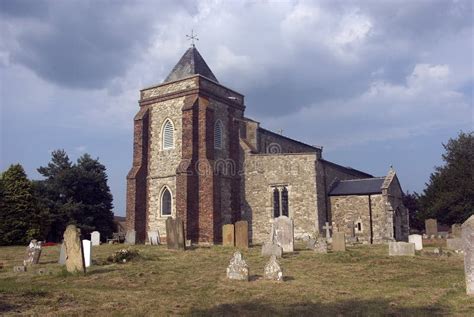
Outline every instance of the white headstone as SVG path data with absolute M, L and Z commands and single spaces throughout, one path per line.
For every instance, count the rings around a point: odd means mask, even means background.
M 63 265 L 65 265 L 66 261 L 66 249 L 64 243 L 61 244 L 61 245 L 59 261 L 58 260 L 58 264 Z
M 154 245 L 159 245 L 161 243 L 159 235 L 159 233 L 156 229 L 155 231 L 149 231 L 147 232 L 148 236 L 149 244 Z
M 294 252 L 294 227 L 293 220 L 285 216 L 279 216 L 281 217 L 275 218 L 272 226 L 272 230 L 271 241 L 276 244 L 282 247 L 283 252 Z
M 400 242 L 389 242 L 389 256 L 414 256 L 415 254 L 415 245 L 414 243 Z
M 91 234 L 91 238 L 92 246 L 96 246 L 100 245 L 100 232 L 96 231 L 93 231 Z
M 422 236 L 418 234 L 411 234 L 413 235 L 409 235 L 409 242 L 415 244 L 415 250 L 419 251 L 423 249 L 423 247 Z
M 91 258 L 92 244 L 90 240 L 82 240 L 83 249 L 84 259 L 85 268 L 90 267 L 91 263 Z
M 239 280 L 243 280 L 248 281 L 249 277 L 249 269 L 247 264 L 243 258 L 242 257 L 242 253 L 241 255 L 240 251 L 236 251 L 233 256 L 228 267 L 227 268 L 227 278 L 230 279 Z

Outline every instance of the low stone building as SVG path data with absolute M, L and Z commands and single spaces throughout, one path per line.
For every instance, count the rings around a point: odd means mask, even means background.
M 249 221 L 249 238 L 254 244 L 268 239 L 274 218 L 284 214 L 294 220 L 296 238 L 320 233 L 325 222 L 332 221 L 333 227 L 346 231 L 347 224 L 360 218 L 363 234 L 359 232 L 360 240 L 374 243 L 403 239 L 408 227 L 408 218 L 401 201 L 401 188 L 393 171 L 383 180 L 361 171 L 341 166 L 323 159 L 322 148 L 308 145 L 262 128 L 258 122 L 244 116 L 245 106 L 243 95 L 220 84 L 194 45 L 187 51 L 162 84 L 144 89 L 140 92 L 139 110 L 134 119 L 134 143 L 132 167 L 127 177 L 127 227 L 136 231 L 138 241 L 145 241 L 147 231 L 158 230 L 162 236 L 165 232 L 165 222 L 167 217 L 180 217 L 184 221 L 187 239 L 200 243 L 220 243 L 222 239 L 222 225 L 243 219 Z M 378 192 L 337 195 L 337 188 L 349 180 L 370 179 L 364 182 L 382 182 Z

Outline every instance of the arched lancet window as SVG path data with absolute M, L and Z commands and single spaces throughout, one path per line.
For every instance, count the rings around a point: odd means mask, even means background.
M 214 131 L 214 147 L 217 149 L 222 149 L 223 143 L 223 126 L 221 121 L 219 120 L 217 120 L 215 124 Z
M 280 196 L 279 189 L 275 187 L 273 190 L 273 209 L 274 217 L 276 218 L 280 216 Z
M 170 149 L 174 148 L 174 126 L 171 120 L 167 119 L 164 124 L 163 126 L 162 133 L 162 144 L 163 149 Z
M 169 192 L 168 188 L 164 188 L 163 192 L 162 190 L 161 201 L 161 215 L 164 216 L 171 216 L 172 202 L 172 197 L 170 191 Z
M 284 187 L 281 191 L 281 201 L 282 209 L 281 214 L 288 217 L 289 216 L 288 211 L 288 191 L 286 187 Z

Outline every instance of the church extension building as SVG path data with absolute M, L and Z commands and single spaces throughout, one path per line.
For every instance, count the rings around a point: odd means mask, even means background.
M 184 220 L 186 238 L 196 243 L 213 244 L 222 242 L 222 225 L 244 219 L 249 222 L 249 238 L 254 244 L 268 240 L 274 218 L 284 214 L 294 220 L 295 238 L 322 233 L 324 224 L 329 221 L 334 230 L 346 232 L 346 237 L 352 237 L 363 243 L 380 243 L 396 240 L 407 240 L 409 228 L 407 210 L 402 203 L 402 188 L 392 168 L 386 177 L 376 177 L 361 171 L 341 166 L 323 159 L 321 148 L 308 145 L 262 128 L 259 123 L 244 116 L 245 107 L 243 95 L 220 84 L 196 48 L 192 46 L 186 52 L 162 84 L 141 90 L 139 104 L 140 108 L 134 119 L 133 165 L 127 177 L 127 229 L 136 231 L 138 241 L 145 242 L 148 231 L 157 230 L 165 238 L 165 220 L 169 217 L 178 217 Z

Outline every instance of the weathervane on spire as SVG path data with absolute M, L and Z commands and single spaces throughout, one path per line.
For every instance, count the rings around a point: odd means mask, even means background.
M 185 36 L 189 39 L 187 40 L 191 40 L 191 43 L 192 47 L 195 47 L 195 42 L 193 41 L 199 41 L 199 39 L 198 39 L 196 34 L 192 31 L 194 30 L 192 28 L 191 35 L 187 35 Z

